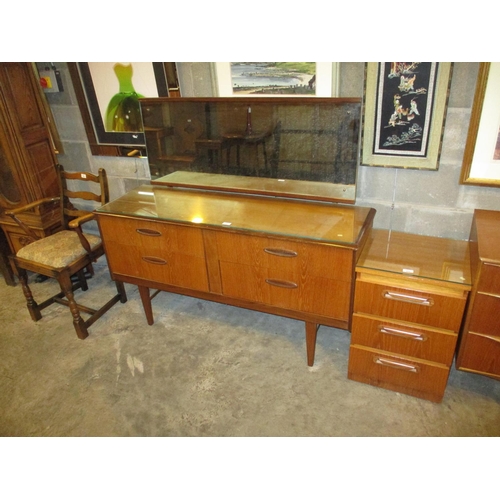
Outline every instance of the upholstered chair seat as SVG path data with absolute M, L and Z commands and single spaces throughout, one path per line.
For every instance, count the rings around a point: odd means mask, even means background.
M 20 249 L 16 255 L 20 258 L 55 268 L 63 268 L 87 254 L 81 243 L 77 233 L 71 230 L 63 230 L 59 232 L 34 242 Z M 87 233 L 83 233 L 90 245 L 93 251 L 101 243 L 101 239 L 97 236 Z

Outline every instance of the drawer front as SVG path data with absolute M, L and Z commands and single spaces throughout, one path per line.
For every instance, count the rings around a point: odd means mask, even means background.
M 457 334 L 451 332 L 422 327 L 415 324 L 391 321 L 383 318 L 360 314 L 354 314 L 352 326 L 351 343 L 372 348 L 440 363 L 450 366 L 453 360 L 457 339 Z
M 354 312 L 364 313 L 449 330 L 457 332 L 460 327 L 466 300 L 465 295 L 442 295 L 435 293 L 408 288 L 389 286 L 377 283 L 367 282 L 358 279 L 356 283 Z
M 468 330 L 479 333 L 496 336 L 500 337 L 500 297 L 497 297 L 480 293 L 476 293 L 475 300 L 473 306 L 471 320 Z
M 478 290 L 482 292 L 500 295 L 500 266 L 498 265 L 487 263 L 483 263 L 481 269 L 481 273 L 478 285 Z
M 347 281 L 351 282 L 353 278 L 353 253 L 351 249 L 336 247 L 323 244 L 305 243 L 255 236 L 242 235 L 233 233 L 219 232 L 217 238 L 218 254 L 221 261 L 254 266 L 258 267 L 318 276 L 334 280 Z
M 500 377 L 500 337 L 489 337 L 468 332 L 461 344 L 457 361 L 457 368 L 462 369 L 466 369 Z
M 105 245 L 108 262 L 112 272 L 162 283 L 198 290 L 208 291 L 208 281 L 201 229 L 138 220 L 102 217 L 99 222 L 101 231 Z
M 170 251 L 183 254 L 204 257 L 204 249 L 201 229 L 196 227 L 188 227 L 139 219 L 131 219 L 116 217 L 99 216 L 99 226 L 105 243 L 118 243 L 129 246 L 137 246 L 150 253 L 158 252 L 158 253 Z
M 348 321 L 349 317 L 351 292 L 349 282 L 343 281 L 336 281 L 323 277 L 303 274 L 291 271 L 276 270 L 229 262 L 220 262 L 223 293 L 226 296 L 242 299 L 286 309 L 322 315 L 331 318 Z
M 436 402 L 440 402 L 445 390 L 449 374 L 449 370 L 446 366 L 418 361 L 412 358 L 407 358 L 376 350 L 353 345 L 350 348 L 348 371 L 349 379 Z

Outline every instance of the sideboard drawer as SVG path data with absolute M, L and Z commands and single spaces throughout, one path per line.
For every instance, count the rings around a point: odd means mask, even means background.
M 351 340 L 351 344 L 357 344 L 394 353 L 450 365 L 452 361 L 457 340 L 457 334 L 451 331 L 428 328 L 415 324 L 388 320 L 384 318 L 356 313 L 353 317 Z
M 252 236 L 226 232 L 217 232 L 217 238 L 218 254 L 221 261 L 254 266 L 288 272 L 293 272 L 310 275 L 321 276 L 328 279 L 352 282 L 353 274 L 353 252 L 349 249 L 323 244 L 306 243 L 256 236 Z
M 117 218 L 114 222 L 108 217 L 100 217 L 101 232 L 105 235 L 104 240 L 108 262 L 112 272 L 128 276 L 135 277 L 166 284 L 203 291 L 208 291 L 208 281 L 201 229 L 152 222 L 133 219 L 125 219 Z
M 229 262 L 220 262 L 223 295 L 291 310 L 317 314 L 323 316 L 348 321 L 350 308 L 350 292 L 351 286 L 349 282 L 332 280 L 324 277 L 277 269 L 272 269 Z
M 435 363 L 427 362 L 417 359 L 395 355 L 391 353 L 363 347 L 351 345 L 349 359 L 348 378 L 356 381 L 365 383 L 437 402 L 441 402 L 449 375 L 449 367 Z
M 420 290 L 414 287 L 410 288 L 398 287 L 385 284 L 365 281 L 358 279 L 356 285 L 354 311 L 389 318 L 455 331 L 459 330 L 466 301 L 466 293 L 461 292 L 457 293 L 441 294 L 431 292 L 427 290 Z
M 169 224 L 141 219 L 132 219 L 104 216 L 100 215 L 99 224 L 106 243 L 117 243 L 132 247 L 136 246 L 141 247 L 144 251 L 161 253 L 170 251 L 202 257 L 205 255 L 202 233 L 200 228 Z

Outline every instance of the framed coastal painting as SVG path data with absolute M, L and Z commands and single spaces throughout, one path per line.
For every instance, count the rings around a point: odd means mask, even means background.
M 480 63 L 468 134 L 465 149 L 460 183 L 491 187 L 500 187 L 500 63 L 485 62 Z
M 451 79 L 452 63 L 420 62 L 381 62 L 379 63 L 367 63 L 365 67 L 364 98 L 362 123 L 361 164 L 371 166 L 391 167 L 434 170 L 438 170 Z
M 315 97 L 334 97 L 338 95 L 338 63 L 306 62 L 216 62 L 215 67 L 219 97 Z

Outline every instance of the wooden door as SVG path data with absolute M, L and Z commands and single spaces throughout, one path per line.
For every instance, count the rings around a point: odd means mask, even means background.
M 40 199 L 58 195 L 57 173 L 55 167 L 57 161 L 45 107 L 36 71 L 32 63 L 24 62 L 1 62 L 0 67 L 0 225 L 7 237 L 12 253 L 31 241 L 11 218 L 3 214 L 7 210 L 17 208 Z M 58 209 L 41 208 L 21 218 L 41 237 L 56 231 L 60 226 Z
M 0 112 L 1 116 L 0 145 L 2 151 L 0 160 L 2 181 L 7 181 L 1 191 L 0 204 L 1 208 L 12 208 L 49 196 L 57 196 L 58 190 L 55 167 L 56 159 L 48 123 L 32 63 L 22 62 L 0 63 Z

